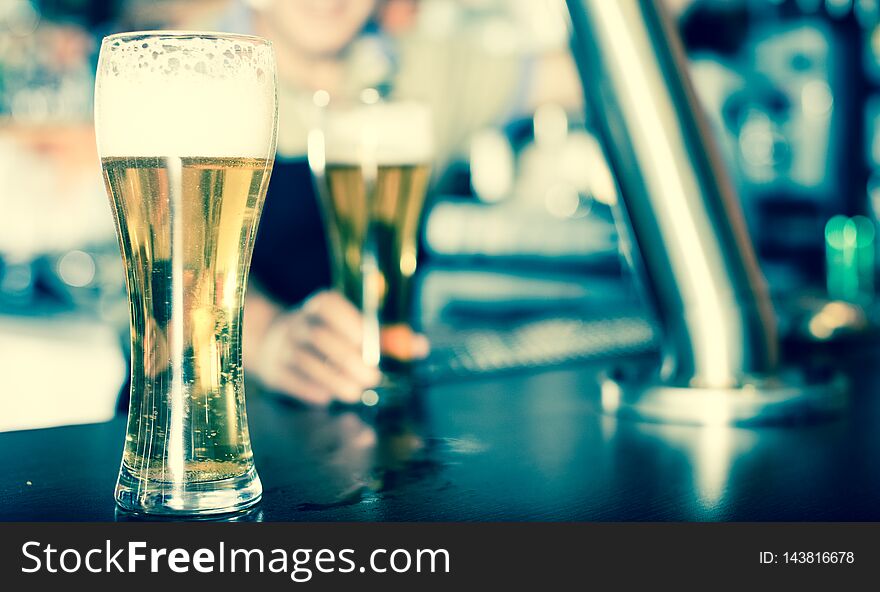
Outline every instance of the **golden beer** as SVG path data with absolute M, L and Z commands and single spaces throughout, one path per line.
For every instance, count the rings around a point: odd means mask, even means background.
M 187 158 L 178 160 L 180 184 L 178 197 L 170 186 L 167 158 L 113 157 L 102 160 L 106 185 L 111 196 L 126 270 L 131 306 L 132 363 L 131 410 L 123 458 L 123 469 L 136 477 L 172 481 L 174 469 L 181 472 L 185 481 L 206 481 L 243 476 L 251 468 L 252 460 L 244 402 L 241 344 L 241 325 L 245 283 L 259 214 L 266 191 L 271 161 L 252 158 Z M 168 461 L 167 448 L 181 446 L 182 464 L 175 469 Z M 167 404 L 167 397 L 178 397 L 180 421 L 178 425 Z M 175 393 L 175 380 L 182 380 L 180 392 Z
M 95 117 L 99 153 L 117 229 L 130 303 L 131 337 L 131 390 L 126 439 L 115 494 L 117 504 L 125 510 L 151 514 L 196 515 L 228 513 L 246 508 L 259 501 L 263 489 L 254 465 L 246 416 L 241 347 L 244 297 L 256 231 L 273 164 L 277 123 L 274 56 L 267 41 L 249 36 L 178 32 L 114 34 L 103 41 L 96 80 Z
M 336 287 L 356 305 L 364 308 L 364 288 L 374 290 L 381 326 L 410 325 L 412 288 L 410 283 L 416 268 L 417 246 L 417 233 L 431 169 L 427 164 L 380 165 L 372 194 L 368 196 L 360 166 L 328 164 L 324 181 L 329 202 L 327 210 L 329 236 L 332 246 L 333 275 Z M 376 256 L 375 274 L 365 283 L 363 273 L 365 251 Z

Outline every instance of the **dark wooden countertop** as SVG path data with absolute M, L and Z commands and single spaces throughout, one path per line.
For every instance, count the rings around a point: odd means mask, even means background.
M 249 391 L 249 419 L 258 470 L 264 485 L 264 499 L 257 510 L 244 518 L 271 521 L 611 521 L 638 520 L 713 521 L 774 520 L 851 521 L 880 520 L 880 375 L 875 375 L 876 361 L 860 361 L 855 378 L 851 410 L 838 420 L 799 426 L 754 428 L 707 428 L 642 424 L 597 415 L 596 366 L 473 379 L 432 386 L 421 394 L 421 409 L 395 417 L 374 417 L 369 410 L 310 410 L 279 401 L 255 391 Z M 118 417 L 109 423 L 0 434 L 0 520 L 101 521 L 119 519 L 112 497 L 124 436 L 124 418 Z

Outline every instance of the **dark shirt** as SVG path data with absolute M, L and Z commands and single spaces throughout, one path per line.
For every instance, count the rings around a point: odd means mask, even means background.
M 299 303 L 315 290 L 330 286 L 329 260 L 322 218 L 306 158 L 292 159 L 277 158 L 275 162 L 255 241 L 250 278 L 270 296 L 282 305 L 291 306 Z

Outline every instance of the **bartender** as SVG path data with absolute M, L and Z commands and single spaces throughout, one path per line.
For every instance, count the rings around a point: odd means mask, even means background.
M 428 103 L 433 112 L 439 166 L 466 141 L 470 131 L 495 123 L 501 115 L 526 110 L 544 99 L 537 93 L 523 93 L 523 79 L 530 75 L 532 88 L 546 88 L 540 76 L 563 74 L 556 79 L 571 81 L 563 94 L 579 97 L 574 73 L 567 59 L 551 61 L 530 73 L 516 55 L 491 55 L 479 39 L 397 35 L 393 38 L 381 32 L 377 24 L 381 13 L 399 23 L 415 16 L 415 2 L 367 0 L 254 0 L 237 4 L 228 24 L 249 22 L 251 31 L 274 42 L 279 74 L 279 132 L 277 156 L 257 235 L 246 304 L 244 330 L 245 369 L 268 389 L 291 396 L 311 405 L 358 401 L 362 391 L 379 383 L 380 371 L 362 361 L 362 321 L 360 312 L 341 295 L 329 289 L 331 278 L 323 224 L 306 157 L 306 139 L 315 115 L 313 96 L 317 90 L 328 91 L 331 97 L 353 98 L 364 88 L 391 87 L 395 97 L 416 97 Z M 424 358 L 430 347 L 425 336 L 407 334 L 408 344 L 393 343 L 395 350 L 407 350 L 413 359 Z M 511 97 L 520 97 L 521 105 L 511 105 Z

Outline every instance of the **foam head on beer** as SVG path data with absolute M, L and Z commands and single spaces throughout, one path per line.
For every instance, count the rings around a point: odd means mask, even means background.
M 275 70 L 271 47 L 266 42 L 245 36 L 216 36 L 205 33 L 168 32 L 117 34 L 104 40 L 98 67 L 95 103 L 95 114 L 99 153 L 103 156 L 143 157 L 148 156 L 250 157 L 265 158 L 274 150 L 275 86 Z
M 326 112 L 324 126 L 326 162 L 336 164 L 361 164 L 366 156 L 380 166 L 429 163 L 433 156 L 433 132 L 430 109 L 425 105 L 414 101 L 382 102 L 372 105 L 362 105 L 352 108 L 337 109 L 331 106 Z

